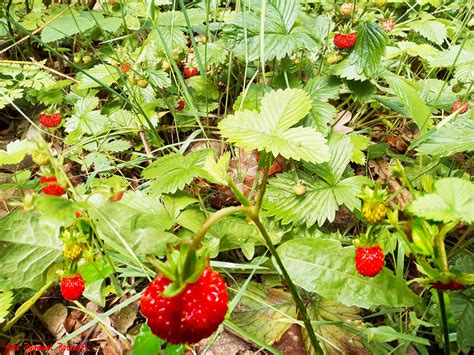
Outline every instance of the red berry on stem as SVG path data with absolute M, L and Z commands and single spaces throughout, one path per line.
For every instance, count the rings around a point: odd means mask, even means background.
M 58 113 L 54 113 L 56 114 L 41 114 L 39 115 L 40 121 L 40 123 L 46 127 L 51 128 L 58 126 L 61 123 L 62 119 L 61 115 Z
M 219 273 L 206 268 L 195 283 L 187 285 L 182 293 L 172 297 L 163 297 L 162 293 L 171 282 L 166 276 L 156 277 L 146 289 L 141 300 L 141 312 L 147 319 L 147 323 L 154 334 L 167 341 L 174 344 L 188 343 L 192 344 L 208 337 L 215 332 L 224 319 L 228 309 L 228 296 L 225 283 Z
M 372 277 L 378 274 L 382 269 L 384 265 L 384 253 L 379 245 L 373 245 L 375 246 L 358 247 L 355 255 L 355 265 L 358 272 L 363 276 Z
M 43 193 L 47 194 L 48 195 L 54 195 L 59 196 L 64 194 L 65 190 L 62 186 L 57 183 L 57 178 L 53 176 L 49 177 L 44 176 L 40 178 L 40 182 L 41 184 L 45 184 L 47 185 L 42 188 Z
M 188 78 L 199 75 L 199 70 L 197 68 L 191 67 L 185 67 L 184 70 L 184 75 L 187 79 Z
M 461 109 L 459 112 L 461 115 L 469 110 L 469 105 L 468 103 L 464 103 L 460 100 L 457 100 L 457 101 L 453 103 L 452 107 L 451 107 L 453 112 L 461 108 Z
M 112 195 L 111 201 L 113 202 L 117 202 L 117 201 L 121 200 L 121 199 L 123 196 L 124 192 L 118 192 L 120 193 L 116 193 L 113 197 Z
M 393 18 L 391 18 L 382 22 L 381 26 L 383 30 L 383 31 L 387 32 L 391 32 L 395 26 L 395 22 Z
M 179 100 L 177 106 L 176 105 L 176 110 L 180 111 L 184 109 L 185 104 L 184 100 Z
M 334 37 L 333 41 L 336 47 L 340 48 L 341 49 L 345 49 L 350 48 L 354 46 L 357 40 L 357 34 L 355 33 L 344 34 L 337 33 Z
M 62 278 L 61 283 L 61 293 L 64 299 L 72 301 L 76 300 L 81 297 L 82 294 L 85 289 L 85 283 L 81 275 L 78 274 L 72 277 L 66 277 Z

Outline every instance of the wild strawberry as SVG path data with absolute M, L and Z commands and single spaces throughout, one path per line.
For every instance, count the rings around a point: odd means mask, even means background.
M 82 212 L 79 210 L 78 209 L 75 213 L 77 219 L 78 218 L 82 217 Z
M 128 73 L 131 68 L 131 64 L 128 62 L 124 62 L 126 63 L 121 63 L 120 65 L 120 69 L 123 74 L 124 74 Z
M 344 3 L 341 5 L 339 10 L 342 16 L 346 17 L 350 17 L 352 14 L 354 10 L 354 8 L 353 3 L 351 3 L 347 2 L 349 3 Z
M 176 110 L 179 111 L 183 110 L 185 106 L 185 104 L 184 100 L 179 100 L 177 106 L 176 105 Z
M 141 300 L 141 312 L 147 319 L 147 323 L 154 334 L 167 341 L 174 344 L 185 343 L 196 343 L 214 333 L 223 321 L 228 309 L 227 303 L 228 299 L 225 282 L 218 273 L 206 267 L 197 282 L 187 285 L 182 293 L 172 297 L 165 297 L 161 295 L 171 281 L 164 276 L 158 277 L 149 284 Z
M 40 178 L 40 182 L 43 186 L 45 184 L 47 185 L 42 188 L 43 193 L 47 194 L 48 195 L 54 195 L 59 196 L 64 194 L 65 190 L 62 186 L 58 184 L 57 179 L 55 176 L 49 177 L 44 176 Z
M 120 200 L 123 196 L 124 192 L 122 191 L 123 192 L 119 192 L 112 196 L 111 199 L 112 202 L 116 202 Z
M 328 64 L 335 64 L 337 63 L 343 59 L 343 56 L 336 52 L 332 52 L 328 54 L 326 58 Z
M 382 250 L 379 245 L 373 245 L 375 246 L 358 247 L 356 251 L 355 258 L 355 265 L 358 272 L 363 276 L 372 277 L 378 274 L 382 269 L 384 265 L 384 255 Z
M 73 59 L 74 63 L 78 64 L 79 63 L 81 62 L 82 58 L 81 56 L 74 56 Z
M 453 280 L 451 280 L 447 283 L 442 283 L 441 281 L 437 281 L 431 285 L 433 286 L 431 287 L 441 290 L 452 290 L 450 291 L 462 290 L 466 288 L 464 285 L 457 282 Z
M 85 289 L 85 283 L 81 275 L 78 274 L 72 277 L 66 277 L 62 278 L 61 283 L 61 291 L 63 298 L 67 300 L 72 301 L 76 300 L 81 297 L 82 294 Z
M 148 86 L 148 81 L 144 79 L 139 79 L 141 80 L 137 80 L 137 84 L 139 87 L 144 89 L 145 88 Z
M 186 66 L 184 69 L 184 75 L 187 79 L 188 78 L 199 75 L 199 70 L 197 68 L 191 67 Z
M 294 185 L 293 183 L 292 189 L 293 193 L 299 196 L 304 195 L 306 191 L 306 188 L 302 181 L 297 181 Z
M 80 244 L 66 244 L 63 253 L 63 255 L 66 259 L 71 260 L 77 260 L 80 256 L 82 253 L 82 248 Z
M 62 119 L 61 115 L 58 113 L 54 113 L 56 114 L 41 114 L 39 115 L 40 123 L 46 127 L 51 128 L 58 126 L 61 123 Z
M 344 34 L 336 33 L 334 37 L 333 41 L 336 47 L 341 49 L 345 49 L 350 48 L 354 46 L 357 40 L 357 34 L 355 33 Z
M 362 208 L 362 213 L 367 223 L 372 224 L 377 224 L 385 218 L 386 214 L 386 207 L 384 202 L 375 200 L 368 200 L 364 202 Z
M 387 3 L 387 0 L 374 0 L 374 2 L 375 6 L 380 8 L 384 7 Z
M 49 163 L 49 158 L 48 154 L 40 151 L 34 151 L 32 154 L 32 158 L 33 162 L 39 166 L 46 165 Z
M 82 60 L 84 64 L 88 64 L 92 61 L 92 57 L 88 55 L 84 55 L 86 56 L 82 57 Z
M 395 26 L 395 22 L 393 18 L 391 18 L 386 20 L 381 23 L 381 28 L 382 26 L 383 31 L 387 32 L 391 32 Z
M 458 101 L 454 102 L 451 108 L 453 112 L 461 108 L 462 109 L 458 112 L 461 114 L 462 114 L 468 111 L 469 109 L 469 105 L 468 103 L 464 103 L 460 100 L 456 100 Z

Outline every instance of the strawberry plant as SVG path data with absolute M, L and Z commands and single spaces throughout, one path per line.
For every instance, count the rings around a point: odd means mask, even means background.
M 473 304 L 474 144 L 472 5 L 469 1 L 294 0 L 202 1 L 174 0 L 14 1 L 0 4 L 0 308 L 1 346 L 9 350 L 27 342 L 56 351 L 79 343 L 95 353 L 238 353 L 243 352 L 330 354 L 355 353 L 472 353 Z

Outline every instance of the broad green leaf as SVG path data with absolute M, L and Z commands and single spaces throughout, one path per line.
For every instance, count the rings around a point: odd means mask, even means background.
M 436 221 L 440 221 L 446 223 L 451 221 L 460 220 L 470 223 L 474 223 L 474 183 L 458 178 L 446 178 L 435 181 L 435 193 L 427 194 L 416 199 L 411 206 L 411 210 L 415 215 Z
M 206 149 L 190 153 L 184 156 L 178 153 L 172 153 L 158 159 L 142 171 L 142 176 L 146 179 L 154 179 L 151 189 L 157 193 L 173 193 L 184 188 L 188 184 L 192 182 L 195 177 L 207 177 L 207 173 L 205 169 L 206 160 L 208 155 L 212 155 L 211 151 Z
M 417 148 L 418 153 L 422 154 L 441 155 L 452 155 L 459 152 L 469 152 L 474 151 L 474 121 L 467 118 L 460 118 L 455 121 L 448 124 L 438 129 L 426 140 Z
M 329 100 L 333 100 L 338 98 L 341 90 L 341 83 L 337 78 L 328 76 L 319 76 L 309 80 L 304 88 L 310 95 L 312 100 L 316 100 L 326 102 Z
M 146 323 L 143 323 L 140 329 L 140 332 L 135 338 L 133 349 L 133 355 L 152 354 L 157 354 L 161 353 L 162 349 L 161 349 L 164 342 L 161 338 L 153 334 L 151 330 Z
M 426 345 L 430 345 L 429 340 L 424 338 L 419 337 L 408 334 L 398 332 L 391 327 L 387 326 L 382 326 L 378 327 L 375 327 L 363 329 L 361 333 L 364 337 L 367 337 L 368 341 L 374 341 L 378 343 L 391 342 L 397 340 L 405 341 L 409 343 L 416 343 Z
M 9 314 L 9 311 L 13 304 L 13 300 L 14 300 L 12 292 L 0 292 L 0 324 L 4 322 L 5 321 L 5 317 Z
M 55 20 L 49 24 L 42 30 L 41 37 L 42 41 L 46 42 L 46 43 L 59 40 L 80 33 L 87 31 L 95 26 L 95 22 L 92 21 L 84 17 L 78 16 L 64 16 Z
M 366 158 L 363 152 L 363 150 L 367 149 L 370 143 L 370 138 L 366 136 L 358 134 L 350 134 L 349 137 L 353 147 L 351 162 L 361 165 L 364 165 L 366 162 Z
M 418 20 L 411 23 L 411 28 L 430 41 L 440 46 L 446 40 L 447 36 L 447 31 L 445 25 L 437 20 L 428 18 L 423 18 L 425 19 Z
M 401 49 L 399 51 L 390 53 L 389 58 L 396 57 L 394 56 L 399 56 L 405 53 L 412 57 L 418 56 L 426 60 L 434 58 L 442 52 L 427 43 L 419 44 L 408 41 L 400 41 L 395 44 Z
M 208 178 L 211 182 L 223 185 L 227 185 L 228 174 L 227 173 L 229 167 L 230 157 L 230 152 L 225 152 L 216 162 L 214 157 L 211 153 L 207 156 L 204 168 L 207 172 L 209 178 Z
M 418 92 L 416 84 L 406 79 L 391 73 L 386 72 L 384 76 L 385 79 L 390 86 L 390 88 L 402 102 L 410 117 L 414 119 L 419 129 L 423 132 L 430 128 L 432 124 L 430 117 L 431 114 L 430 109 L 421 98 Z
M 103 84 L 108 85 L 115 83 L 120 77 L 120 76 L 117 70 L 114 66 L 106 64 L 98 64 L 90 69 L 86 70 L 87 74 L 88 74 Z M 97 87 L 101 85 L 90 77 L 81 73 L 82 74 L 78 74 L 78 78 L 80 81 L 80 83 L 76 85 L 78 90 L 83 90 L 89 88 Z
M 428 61 L 431 67 L 450 67 L 455 64 L 458 66 L 465 63 L 472 62 L 472 58 L 474 57 L 474 52 L 461 47 L 460 45 L 455 45 L 446 50 L 441 52 L 438 56 L 428 59 Z
M 98 24 L 102 30 L 109 32 L 116 32 L 124 23 L 122 19 L 118 17 L 108 17 L 98 22 Z
M 350 63 L 356 66 L 358 73 L 363 73 L 368 77 L 374 77 L 381 71 L 382 57 L 384 54 L 387 40 L 387 36 L 380 26 L 375 22 L 362 22 L 357 28 L 357 34 L 358 38 L 355 46 L 349 57 Z
M 230 320 L 235 324 L 251 333 L 256 335 L 268 344 L 272 344 L 279 340 L 285 332 L 292 324 L 292 319 L 296 319 L 296 308 L 289 293 L 275 288 L 271 288 L 255 282 L 250 282 L 238 304 L 231 314 Z
M 77 211 L 77 207 L 75 205 L 72 201 L 62 197 L 45 195 L 41 195 L 36 198 L 36 207 L 38 211 L 42 213 L 42 219 L 50 221 L 59 225 L 63 224 L 63 225 L 67 226 L 73 223 L 76 219 L 75 212 Z
M 31 150 L 32 148 L 32 143 L 26 140 L 18 140 L 7 143 L 6 150 L 0 150 L 0 166 L 5 165 L 16 164 L 20 163 Z
M 233 105 L 234 112 L 235 111 L 251 110 L 256 111 L 260 107 L 261 101 L 263 97 L 266 93 L 270 92 L 272 90 L 268 86 L 261 84 L 256 84 L 252 83 L 251 85 L 246 88 L 246 90 L 241 92 L 235 101 Z
M 457 324 L 457 343 L 460 349 L 466 354 L 470 352 L 470 349 L 474 347 L 474 339 L 472 335 L 472 330 L 474 327 L 474 314 L 473 293 L 472 290 L 467 292 L 470 297 L 466 295 L 458 293 L 452 293 L 450 296 L 450 307 Z
M 75 103 L 73 116 L 66 118 L 65 129 L 72 137 L 77 138 L 85 134 L 95 135 L 99 133 L 107 127 L 109 123 L 107 116 L 102 115 L 100 110 L 94 110 L 99 104 L 99 98 L 94 96 L 86 96 L 81 98 Z
M 395 277 L 392 272 L 385 268 L 376 276 L 372 278 L 365 277 L 357 273 L 354 263 L 355 248 L 352 246 L 343 248 L 339 241 L 326 239 L 305 238 L 291 240 L 283 244 L 278 248 L 278 252 L 291 278 L 297 285 L 310 292 L 314 292 L 328 299 L 336 300 L 347 306 L 358 306 L 364 308 L 383 305 L 390 307 L 413 306 L 420 301 L 419 297 L 412 292 L 405 284 L 405 280 Z
M 43 221 L 37 213 L 23 212 L 19 210 L 15 210 L 0 219 L 0 244 L 2 247 L 2 253 L 0 253 L 0 291 L 3 291 L 15 288 L 29 288 L 34 290 L 38 290 L 45 284 L 47 271 L 57 260 L 62 255 L 63 245 L 58 239 L 59 231 L 59 225 L 50 224 Z
M 458 66 L 456 68 L 454 75 L 454 77 L 458 82 L 468 84 L 474 82 L 474 61 L 471 61 Z
M 281 155 L 286 158 L 291 158 L 297 160 L 304 160 L 312 162 L 323 162 L 329 158 L 329 152 L 326 141 L 320 133 L 309 127 L 298 127 L 290 128 L 300 121 L 303 117 L 307 115 L 311 107 L 311 100 L 308 94 L 300 89 L 285 89 L 271 92 L 265 95 L 261 103 L 261 111 L 239 111 L 232 115 L 227 117 L 218 124 L 223 136 L 227 137 L 230 142 L 250 150 L 256 149 L 269 151 L 275 156 Z

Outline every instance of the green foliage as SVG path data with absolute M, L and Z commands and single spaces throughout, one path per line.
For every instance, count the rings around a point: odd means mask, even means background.
M 331 157 L 328 162 L 316 165 L 305 164 L 308 172 L 289 172 L 280 174 L 275 178 L 270 180 L 265 198 L 264 207 L 269 213 L 284 224 L 294 223 L 299 224 L 305 224 L 308 228 L 317 223 L 320 227 L 327 221 L 332 222 L 340 205 L 344 205 L 350 210 L 360 210 L 360 201 L 356 196 L 364 184 L 368 184 L 370 180 L 363 176 L 342 177 L 353 155 L 353 146 L 349 138 L 338 134 L 332 134 L 329 141 Z M 296 195 L 292 190 L 292 186 L 300 179 L 306 188 L 306 192 L 302 195 Z
M 474 223 L 474 183 L 458 178 L 446 178 L 435 181 L 435 193 L 427 194 L 416 199 L 411 206 L 411 210 L 415 215 L 436 221 L 447 223 L 451 221 L 460 220 L 470 223 Z
M 336 300 L 347 306 L 353 305 L 364 308 L 383 305 L 390 307 L 413 306 L 420 301 L 419 297 L 412 292 L 406 285 L 404 280 L 393 275 L 388 269 L 384 268 L 381 273 L 372 278 L 367 278 L 357 273 L 354 263 L 355 248 L 351 246 L 343 248 L 339 241 L 322 239 L 306 238 L 288 241 L 279 247 L 278 251 L 288 272 L 295 283 L 309 292 L 315 292 L 326 298 Z
M 0 150 L 0 166 L 4 165 L 13 164 L 17 164 L 21 162 L 32 148 L 31 142 L 24 140 L 18 140 L 11 142 L 6 146 L 6 150 Z
M 292 127 L 302 119 L 310 111 L 311 101 L 307 93 L 300 89 L 276 90 L 265 95 L 262 100 L 260 112 L 246 110 L 237 112 L 233 115 L 227 117 L 218 124 L 223 136 L 227 137 L 229 141 L 247 149 L 265 150 L 272 153 L 275 157 L 279 155 L 297 160 L 304 160 L 312 162 L 323 162 L 329 158 L 329 151 L 325 140 L 320 133 L 309 127 Z
M 9 310 L 13 304 L 13 296 L 12 292 L 1 292 L 0 295 L 0 324 L 4 322 L 5 321 L 5 317 L 9 314 Z

